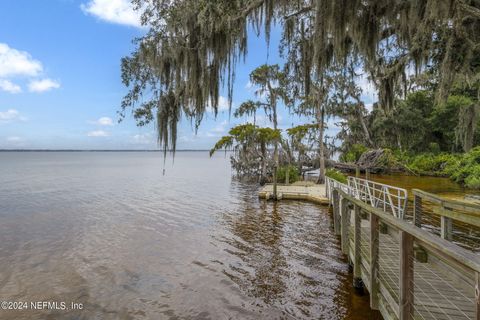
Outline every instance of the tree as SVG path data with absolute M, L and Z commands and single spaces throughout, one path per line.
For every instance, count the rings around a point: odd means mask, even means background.
M 297 151 L 297 164 L 298 172 L 301 173 L 304 165 L 307 159 L 307 152 L 311 150 L 316 140 L 315 136 L 318 129 L 318 124 L 305 124 L 293 127 L 286 130 L 290 140 L 290 145 L 289 143 L 291 149 L 290 154 L 290 158 L 293 162 L 294 157 L 293 154 Z
M 296 112 L 301 115 L 312 116 L 315 118 L 316 124 L 318 126 L 317 131 L 319 135 L 318 138 L 318 146 L 319 172 L 319 176 L 317 183 L 321 184 L 325 183 L 325 175 L 326 171 L 325 166 L 325 145 L 324 141 L 325 125 L 326 112 L 328 107 L 329 99 L 329 95 L 331 88 L 331 78 L 326 75 L 321 77 L 319 82 L 310 84 L 311 88 L 310 94 L 303 98 L 301 104 L 297 107 Z
M 260 183 L 265 183 L 267 176 L 268 164 L 269 160 L 268 153 L 268 147 L 281 139 L 281 135 L 280 131 L 269 128 L 260 128 L 252 124 L 248 123 L 243 125 L 239 125 L 233 128 L 229 131 L 229 135 L 221 138 L 210 151 L 210 156 L 220 150 L 233 150 L 234 154 L 231 158 L 233 168 L 239 177 L 254 177 L 259 176 Z M 260 167 L 260 171 L 256 170 Z
M 134 108 L 133 114 L 140 126 L 156 120 L 161 146 L 175 149 L 177 124 L 182 117 L 189 117 L 198 126 L 208 105 L 217 110 L 221 84 L 227 83 L 229 101 L 231 102 L 236 63 L 247 53 L 248 26 L 253 25 L 258 34 L 263 26 L 268 42 L 271 25 L 276 22 L 283 27 L 282 48 L 292 71 L 303 75 L 303 85 L 308 93 L 312 70 L 321 75 L 334 63 L 343 64 L 348 56 L 357 55 L 361 60 L 364 71 L 372 75 L 379 89 L 380 107 L 389 110 L 394 100 L 396 87 L 406 80 L 405 71 L 412 66 L 419 72 L 432 62 L 439 66 L 439 80 L 436 95 L 445 99 L 455 79 L 462 79 L 467 85 L 473 77 L 478 76 L 480 65 L 475 62 L 479 55 L 480 30 L 480 5 L 479 1 L 459 0 L 444 1 L 432 0 L 417 1 L 413 0 L 362 1 L 310 0 L 300 1 L 278 0 L 182 0 L 178 1 L 162 0 L 132 0 L 137 8 L 143 10 L 142 21 L 149 29 L 148 33 L 136 41 L 137 48 L 130 56 L 122 59 L 122 81 L 130 89 L 122 103 L 121 116 L 129 108 Z
M 262 160 L 262 167 L 260 183 L 263 184 L 266 182 L 267 176 L 268 150 L 268 146 L 274 144 L 281 140 L 281 133 L 279 130 L 275 130 L 267 127 L 268 128 L 257 128 L 257 140 L 260 145 L 261 156 Z
M 244 102 L 240 105 L 238 109 L 236 109 L 234 113 L 234 117 L 238 118 L 244 116 L 244 115 L 249 116 L 253 116 L 253 123 L 255 126 L 256 122 L 256 113 L 258 109 L 262 107 L 262 103 L 258 101 L 255 101 L 249 100 L 245 102 Z
M 289 106 L 290 100 L 287 90 L 287 78 L 285 73 L 281 71 L 279 65 L 262 65 L 251 72 L 250 76 L 250 80 L 253 85 L 258 87 L 256 94 L 260 96 L 266 96 L 266 102 L 263 106 L 266 113 L 273 124 L 273 128 L 276 132 L 278 129 L 278 103 L 282 102 Z M 273 198 L 277 200 L 277 172 L 279 164 L 279 139 L 274 142 L 274 155 L 273 178 Z

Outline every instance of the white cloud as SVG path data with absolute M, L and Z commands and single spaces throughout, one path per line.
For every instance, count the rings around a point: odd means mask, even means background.
M 105 131 L 101 130 L 97 130 L 95 131 L 91 131 L 87 133 L 87 136 L 90 137 L 108 137 L 109 135 L 109 133 Z
M 3 122 L 8 122 L 16 120 L 25 120 L 25 118 L 21 117 L 20 113 L 17 110 L 13 109 L 9 109 L 9 110 L 1 112 L 0 113 L 0 123 Z
M 42 63 L 37 60 L 33 59 L 31 55 L 27 52 L 18 50 L 10 47 L 4 43 L 0 43 L 0 90 L 1 90 L 11 93 L 18 93 L 22 92 L 22 88 L 11 80 L 19 77 L 23 77 L 30 80 L 29 89 L 32 92 L 42 92 L 61 87 L 59 83 L 50 79 L 39 79 L 37 78 L 43 75 L 43 68 Z
M 23 142 L 24 140 L 23 138 L 16 136 L 9 136 L 11 137 L 7 137 L 6 140 L 8 142 L 14 143 Z
M 60 83 L 56 81 L 46 78 L 48 79 L 36 80 L 32 80 L 29 84 L 29 91 L 38 93 L 45 92 L 50 90 L 59 88 L 60 87 Z
M 218 107 L 218 112 L 226 111 L 229 110 L 229 103 L 228 98 L 227 98 L 223 96 L 219 96 L 219 99 L 217 109 Z M 214 111 L 211 101 L 207 107 L 207 112 L 213 113 Z M 234 104 L 232 102 L 232 109 L 234 108 Z
M 152 144 L 155 142 L 153 138 L 153 135 L 149 133 L 145 133 L 147 134 L 137 134 L 133 136 L 133 142 L 137 144 L 141 144 L 145 145 L 148 144 Z
M 29 53 L 11 48 L 5 43 L 0 43 L 0 77 L 23 76 L 29 76 L 31 77 L 36 76 L 42 72 L 43 70 L 42 64 L 38 61 L 33 59 Z
M 91 121 L 90 123 L 102 126 L 112 126 L 114 125 L 113 120 L 109 117 L 102 117 L 95 121 Z
M 141 27 L 141 16 L 140 12 L 134 10 L 130 1 L 131 0 L 91 0 L 86 4 L 81 4 L 81 9 L 84 13 L 92 15 L 97 17 L 102 20 L 113 23 L 137 27 Z
M 228 124 L 226 120 L 223 121 L 223 122 L 219 124 L 211 130 L 210 131 L 211 133 L 215 133 L 219 134 L 220 133 L 224 133 L 226 130 L 227 124 Z
M 7 92 L 14 94 L 19 93 L 22 91 L 20 86 L 17 85 L 8 80 L 2 79 L 0 79 L 0 89 Z

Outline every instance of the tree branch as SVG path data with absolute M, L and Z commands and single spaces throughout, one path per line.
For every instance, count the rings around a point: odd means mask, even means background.
M 309 11 L 313 10 L 313 7 L 311 6 L 306 6 L 308 7 L 304 7 L 297 11 L 288 15 L 286 15 L 285 14 L 284 19 L 287 20 L 293 17 L 300 15 Z

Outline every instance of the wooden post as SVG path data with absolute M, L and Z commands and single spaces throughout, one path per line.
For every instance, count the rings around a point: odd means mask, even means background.
M 475 276 L 475 297 L 476 307 L 475 312 L 476 310 L 476 315 L 475 319 L 478 320 L 480 320 L 480 273 L 476 271 Z
M 334 224 L 336 225 L 335 233 L 337 236 L 341 236 L 341 205 L 340 205 L 342 198 L 343 197 L 339 196 L 339 200 L 337 203 L 338 210 L 337 208 L 336 213 Z
M 340 210 L 339 195 L 338 190 L 334 189 L 332 193 L 333 193 L 333 215 L 334 231 L 336 235 L 339 235 L 340 233 L 340 227 L 339 222 Z
M 452 240 L 452 232 L 453 230 L 452 219 L 448 217 L 442 216 L 441 217 L 441 236 L 442 238 L 447 240 L 450 241 Z M 445 207 L 442 209 L 446 210 L 450 210 L 451 209 Z
M 414 293 L 413 295 L 414 285 L 413 287 L 414 275 L 413 250 L 413 237 L 409 234 L 403 231 L 400 231 L 400 286 L 399 317 L 400 320 L 409 320 L 413 319 Z
M 342 252 L 347 255 L 348 255 L 349 251 L 349 222 L 350 220 L 348 212 L 348 200 L 344 198 L 343 197 L 340 203 L 341 203 L 341 242 Z
M 366 180 L 370 180 L 370 170 L 371 169 L 367 168 L 365 170 L 365 178 Z
M 355 169 L 355 174 L 356 178 L 360 178 L 360 168 L 358 165 Z
M 360 207 L 354 204 L 354 259 L 353 263 L 354 263 L 353 281 L 353 285 L 355 289 L 362 289 L 363 285 L 361 277 L 361 216 Z
M 370 275 L 370 307 L 374 310 L 378 310 L 379 306 L 378 294 L 379 294 L 378 276 L 379 268 L 379 220 L 377 216 L 371 213 L 370 214 Z
M 421 228 L 422 222 L 422 199 L 420 196 L 416 195 L 414 197 L 414 223 L 417 227 Z

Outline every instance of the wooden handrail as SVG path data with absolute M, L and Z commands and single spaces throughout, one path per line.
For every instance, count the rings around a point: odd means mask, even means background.
M 339 193 L 342 197 L 365 211 L 375 215 L 382 221 L 412 236 L 416 240 L 422 243 L 425 248 L 438 253 L 468 268 L 475 272 L 480 272 L 480 256 L 477 255 L 446 240 L 438 237 L 407 222 L 396 218 L 382 211 L 381 209 L 375 208 L 349 195 L 341 190 L 337 189 Z
M 440 196 L 423 191 L 424 190 L 413 189 L 414 199 L 414 209 L 413 213 L 414 217 L 414 222 L 417 227 L 422 227 L 422 203 L 424 200 L 439 206 L 432 209 L 433 214 L 439 215 L 441 219 L 441 224 L 440 229 L 442 238 L 448 240 L 452 240 L 453 236 L 453 220 L 477 227 L 480 227 L 480 205 L 470 203 L 456 200 L 447 199 Z
M 461 201 L 457 200 L 447 199 L 443 197 L 417 189 L 413 189 L 413 194 L 420 197 L 425 200 L 439 205 L 448 208 L 455 210 L 460 210 L 480 218 L 480 205 L 475 204 Z

